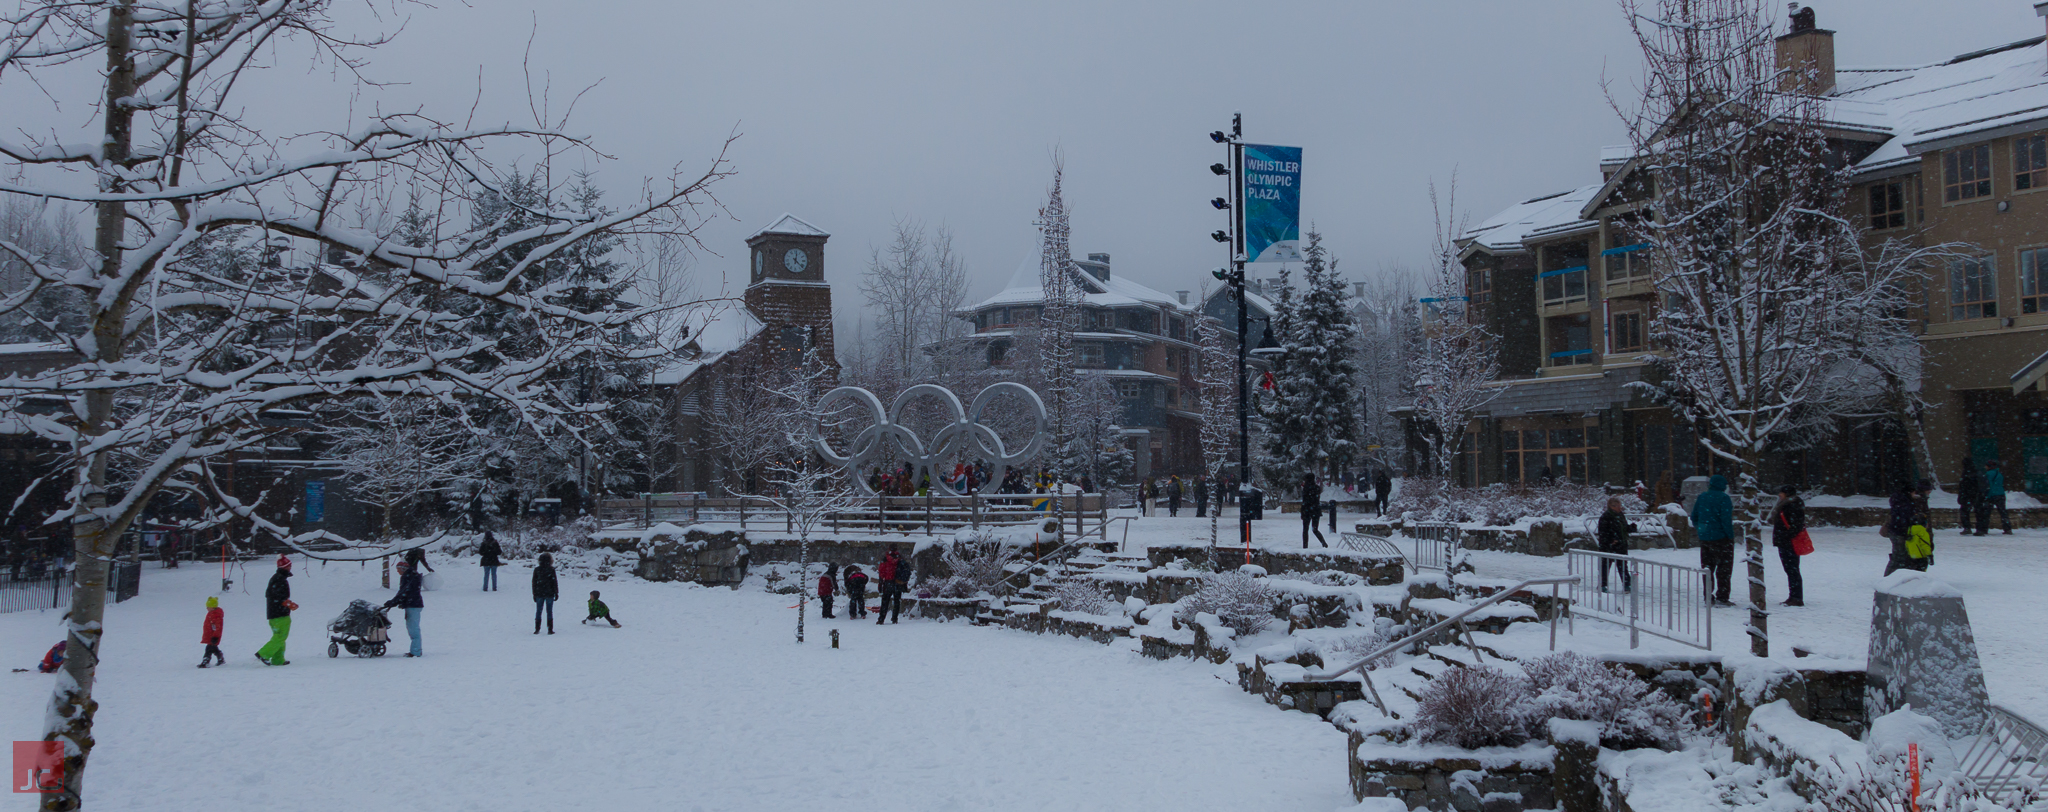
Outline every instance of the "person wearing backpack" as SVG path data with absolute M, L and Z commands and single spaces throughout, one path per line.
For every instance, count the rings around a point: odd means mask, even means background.
M 1926 495 L 1932 490 L 1932 482 L 1924 479 L 1910 489 L 1903 483 L 1890 499 L 1890 519 L 1882 530 L 1893 544 L 1884 575 L 1888 576 L 1900 569 L 1926 571 L 1932 562 L 1933 548 Z
M 1796 488 L 1789 484 L 1779 487 L 1779 499 L 1771 517 L 1772 537 L 1787 579 L 1788 597 L 1783 606 L 1803 607 L 1803 582 L 1800 570 L 1800 555 L 1811 552 L 1810 536 L 1803 544 L 1800 540 L 1807 532 L 1803 501 L 1797 494 Z

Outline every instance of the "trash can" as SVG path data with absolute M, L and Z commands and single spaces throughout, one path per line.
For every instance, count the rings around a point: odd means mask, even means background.
M 1241 487 L 1239 494 L 1239 507 L 1242 520 L 1263 520 L 1263 491 L 1259 489 L 1250 487 Z

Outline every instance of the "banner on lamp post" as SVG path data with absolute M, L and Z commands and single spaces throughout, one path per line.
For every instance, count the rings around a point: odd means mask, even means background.
M 1301 147 L 1244 144 L 1242 148 L 1242 233 L 1245 238 L 1245 255 L 1252 263 L 1297 262 L 1304 259 L 1300 251 L 1300 185 Z

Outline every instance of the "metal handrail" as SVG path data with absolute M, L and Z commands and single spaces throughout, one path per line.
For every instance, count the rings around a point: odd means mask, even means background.
M 1971 746 L 1957 763 L 1957 769 L 1971 779 L 1976 789 L 1998 800 L 2009 800 L 2024 793 L 2027 786 L 2037 786 L 2048 777 L 2048 733 L 2025 718 L 2001 706 L 1993 705 L 1988 708 L 1985 725 Z
M 1467 617 L 1484 608 L 1503 601 L 1532 586 L 1552 585 L 1554 601 L 1557 586 L 1578 581 L 1576 576 L 1555 576 L 1527 579 L 1487 597 L 1457 613 L 1422 630 L 1408 635 L 1343 668 L 1313 676 L 1319 680 L 1331 680 L 1353 671 L 1360 671 L 1362 677 L 1364 667 L 1376 660 L 1399 651 L 1463 621 Z M 1559 608 L 1553 605 L 1551 645 L 1554 650 L 1556 639 L 1555 624 Z

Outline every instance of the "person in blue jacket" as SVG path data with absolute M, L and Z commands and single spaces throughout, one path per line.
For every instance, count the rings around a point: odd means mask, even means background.
M 1733 549 L 1734 535 L 1732 500 L 1727 492 L 1727 479 L 1719 474 L 1710 477 L 1708 491 L 1696 496 L 1690 515 L 1700 546 L 1701 566 L 1713 573 L 1715 581 L 1714 605 L 1724 607 L 1733 605 L 1729 600 L 1734 553 Z
M 2013 534 L 2007 507 L 2007 495 L 2005 481 L 1998 460 L 1994 459 L 1985 463 L 1983 478 L 1984 486 L 1984 496 L 1977 504 L 1976 527 L 1976 535 L 1983 536 L 1988 534 L 1990 513 L 1995 507 L 2001 521 L 2003 533 L 2007 535 Z

